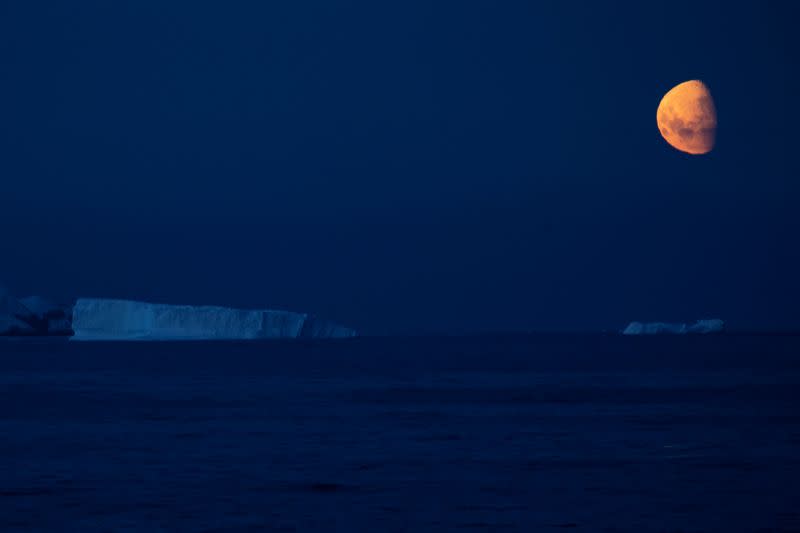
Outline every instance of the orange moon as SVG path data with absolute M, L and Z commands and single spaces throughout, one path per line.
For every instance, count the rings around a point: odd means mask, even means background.
M 677 85 L 664 95 L 657 109 L 657 123 L 662 136 L 671 145 L 678 150 L 691 154 L 704 154 L 710 152 L 715 144 L 717 124 L 717 117 L 715 105 L 709 89 L 701 80 L 691 80 Z

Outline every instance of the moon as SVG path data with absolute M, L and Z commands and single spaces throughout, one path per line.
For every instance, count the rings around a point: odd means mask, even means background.
M 691 80 L 679 84 L 666 93 L 659 104 L 657 111 L 657 124 L 662 136 L 670 145 L 679 150 L 691 154 L 705 154 L 711 151 L 715 144 L 717 124 L 717 117 L 715 105 L 709 89 L 701 80 Z

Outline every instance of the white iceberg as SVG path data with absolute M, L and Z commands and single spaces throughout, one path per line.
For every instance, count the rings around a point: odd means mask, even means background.
M 245 310 L 211 306 L 197 306 L 158 304 L 124 300 L 80 298 L 75 304 L 72 318 L 73 340 L 204 340 L 290 338 L 339 338 L 356 336 L 353 330 L 320 320 L 306 314 L 276 310 Z
M 724 321 L 717 319 L 705 319 L 696 321 L 694 324 L 654 322 L 650 323 L 632 322 L 621 332 L 625 335 L 647 335 L 670 334 L 701 334 L 720 333 L 724 331 L 725 327 Z

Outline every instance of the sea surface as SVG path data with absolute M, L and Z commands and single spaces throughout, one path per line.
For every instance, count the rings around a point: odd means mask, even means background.
M 507 532 L 515 531 L 680 532 L 800 532 L 800 336 L 625 337 L 596 335 L 541 335 L 444 338 L 371 338 L 318 342 L 82 343 L 23 339 L 0 341 L 0 531 L 112 531 Z

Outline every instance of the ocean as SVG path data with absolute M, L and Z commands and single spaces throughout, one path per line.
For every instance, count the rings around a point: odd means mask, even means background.
M 491 531 L 704 532 L 800 532 L 800 336 L 623 337 L 614 335 L 510 335 L 440 338 L 364 338 L 339 341 L 172 343 L 83 343 L 12 338 L 0 341 L 0 531 L 137 531 L 486 532 Z

